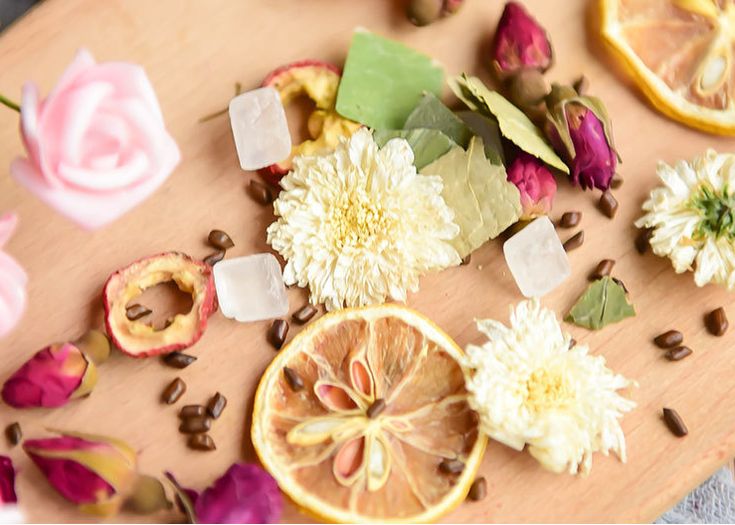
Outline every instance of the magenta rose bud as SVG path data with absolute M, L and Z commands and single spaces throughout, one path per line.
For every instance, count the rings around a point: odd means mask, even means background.
M 542 161 L 531 155 L 521 152 L 507 169 L 507 179 L 517 187 L 520 193 L 520 198 L 523 210 L 521 219 L 529 220 L 538 216 L 548 214 L 551 210 L 553 202 L 557 189 L 557 183 L 551 172 Z
M 0 456 L 0 491 L 1 505 L 4 505 L 12 503 L 17 503 L 17 498 L 15 490 L 15 470 L 11 458 L 4 456 Z
M 194 504 L 194 509 L 197 522 L 204 523 L 240 524 L 249 523 L 275 523 L 279 522 L 282 510 L 282 497 L 276 482 L 268 473 L 257 465 L 236 463 L 229 468 L 227 472 L 199 495 Z
M 506 79 L 525 69 L 533 69 L 545 72 L 552 64 L 553 56 L 551 43 L 545 30 L 526 10 L 521 4 L 509 1 L 506 5 L 497 27 L 491 51 L 492 66 L 497 76 L 502 80 Z

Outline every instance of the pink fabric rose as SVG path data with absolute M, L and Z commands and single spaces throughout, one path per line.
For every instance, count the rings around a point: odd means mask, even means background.
M 26 289 L 27 283 L 27 275 L 21 266 L 9 255 L 1 250 L 17 228 L 18 217 L 14 214 L 0 215 L 0 338 L 8 334 L 17 324 L 24 313 L 27 301 Z
M 29 158 L 18 158 L 11 164 L 11 175 L 21 184 L 49 205 L 87 229 L 97 229 L 116 219 L 146 198 L 162 184 L 180 160 L 179 148 L 166 129 L 156 96 L 148 78 L 141 66 L 122 62 L 96 63 L 89 51 L 81 50 L 46 99 L 40 100 L 37 86 L 30 81 L 23 88 L 21 107 L 21 135 Z

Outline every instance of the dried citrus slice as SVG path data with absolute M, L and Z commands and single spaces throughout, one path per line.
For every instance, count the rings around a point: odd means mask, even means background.
M 464 375 L 458 361 L 462 353 L 451 338 L 425 317 L 407 308 L 392 304 L 330 313 L 303 331 L 276 357 L 264 375 L 256 393 L 251 438 L 263 464 L 297 505 L 324 520 L 342 522 L 431 522 L 460 503 L 467 494 L 481 460 L 487 439 L 478 432 L 478 419 L 467 403 Z
M 735 135 L 735 67 L 733 54 L 735 43 L 735 6 L 731 0 L 601 0 L 602 34 L 606 42 L 628 68 L 632 76 L 656 108 L 665 114 L 690 126 L 713 133 Z

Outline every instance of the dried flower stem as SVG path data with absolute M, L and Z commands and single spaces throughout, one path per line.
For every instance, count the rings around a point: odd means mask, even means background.
M 210 114 L 204 116 L 199 119 L 199 123 L 203 123 L 218 117 L 227 113 L 229 108 L 224 108 L 220 110 Z M 238 81 L 235 85 L 235 96 L 241 95 L 242 91 L 242 85 Z
M 4 105 L 9 108 L 14 110 L 20 113 L 21 110 L 20 105 L 12 101 L 6 97 L 4 95 L 0 94 L 0 104 Z

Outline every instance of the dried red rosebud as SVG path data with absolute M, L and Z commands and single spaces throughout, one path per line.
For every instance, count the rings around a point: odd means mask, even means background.
M 17 503 L 17 496 L 15 490 L 15 470 L 11 458 L 4 456 L 0 456 L 0 507 L 12 503 Z
M 517 187 L 520 193 L 520 198 L 523 210 L 521 219 L 529 220 L 540 215 L 545 215 L 550 212 L 557 189 L 557 183 L 551 172 L 543 162 L 531 155 L 524 153 L 520 153 L 507 169 L 507 179 Z
M 506 5 L 497 27 L 492 47 L 492 67 L 498 77 L 502 80 L 514 75 L 524 69 L 536 69 L 544 72 L 552 65 L 553 55 L 551 43 L 545 30 L 526 10 L 521 4 L 509 1 Z
M 614 146 L 611 127 L 606 110 L 601 100 L 595 97 L 578 95 L 569 87 L 554 85 L 547 99 L 547 135 L 557 151 L 563 156 L 570 169 L 572 181 L 584 189 L 597 188 L 604 191 L 609 188 L 615 173 L 619 158 Z

